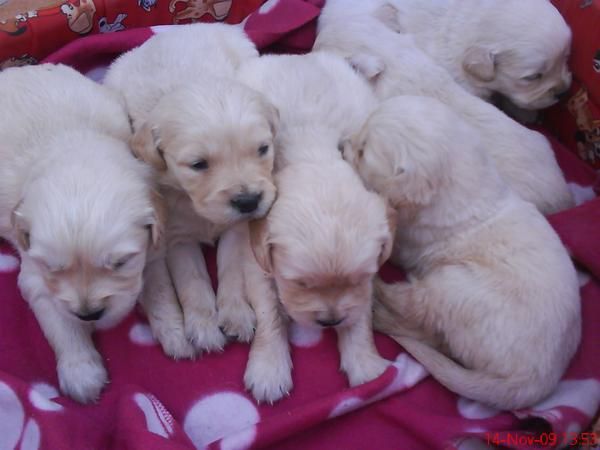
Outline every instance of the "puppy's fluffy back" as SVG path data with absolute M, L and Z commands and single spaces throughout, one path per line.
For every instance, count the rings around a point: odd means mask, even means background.
M 113 92 L 87 79 L 73 69 L 60 65 L 43 64 L 43 65 L 8 69 L 0 73 L 0 96 L 3 100 L 0 104 L 0 140 L 3 144 L 0 148 L 0 156 L 2 160 L 0 167 L 0 232 L 5 233 L 10 227 L 10 212 L 20 200 L 28 174 L 35 164 L 43 165 L 48 151 L 48 141 L 51 136 L 67 132 L 74 129 L 84 129 L 93 130 L 124 142 L 130 136 L 130 128 L 123 100 Z M 132 158 L 126 147 L 121 146 L 125 158 Z M 89 142 L 85 140 L 76 143 L 80 144 Z M 68 158 L 64 163 L 69 166 Z M 86 150 L 82 144 L 81 151 Z
M 295 160 L 312 160 L 333 157 L 338 160 L 337 148 L 340 139 L 348 138 L 361 127 L 369 113 L 375 107 L 375 99 L 368 85 L 362 77 L 355 73 L 343 58 L 328 52 L 314 52 L 307 55 L 270 55 L 246 62 L 240 69 L 239 79 L 264 94 L 279 109 L 281 117 L 281 127 L 278 133 L 278 168 Z
M 234 78 L 237 69 L 241 63 L 247 59 L 258 57 L 258 51 L 241 28 L 223 24 L 196 24 L 182 25 L 154 36 L 141 46 L 122 55 L 111 65 L 104 81 L 106 85 L 123 93 L 135 125 L 142 121 L 163 95 L 179 85 L 193 81 L 201 81 L 204 75 L 210 75 L 222 78 Z
M 303 163 L 288 166 L 276 175 L 279 195 L 269 214 L 270 241 L 275 244 L 280 244 L 291 253 L 285 262 L 291 266 L 279 267 L 283 275 L 314 274 L 347 274 L 368 272 L 375 273 L 378 268 L 378 260 L 382 245 L 390 234 L 385 205 L 380 197 L 364 188 L 359 177 L 346 162 L 339 160 L 326 165 Z

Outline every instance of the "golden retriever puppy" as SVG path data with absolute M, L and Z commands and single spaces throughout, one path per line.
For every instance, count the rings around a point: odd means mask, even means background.
M 397 211 L 398 229 L 395 257 L 408 272 L 408 281 L 389 285 L 376 283 L 376 297 L 383 303 L 376 310 L 374 321 L 377 329 L 391 335 L 428 369 L 439 382 L 460 395 L 504 409 L 515 409 L 534 405 L 553 391 L 578 347 L 581 335 L 581 318 L 579 288 L 575 269 L 559 238 L 544 218 L 533 206 L 516 196 L 505 183 L 481 147 L 479 133 L 436 99 L 406 96 L 388 100 L 371 116 L 345 157 L 354 164 L 366 184 L 386 198 Z
M 18 280 L 19 286 L 56 355 L 58 376 L 62 392 L 80 402 L 95 401 L 107 380 L 107 374 L 100 355 L 94 347 L 90 334 L 96 329 L 115 325 L 132 309 L 142 288 L 142 276 L 148 248 L 158 243 L 161 225 L 159 211 L 154 206 L 148 167 L 133 158 L 127 146 L 130 130 L 128 119 L 122 100 L 108 90 L 65 66 L 45 64 L 4 70 L 0 75 L 0 134 L 2 163 L 0 167 L 0 235 L 15 244 L 21 258 L 21 269 Z
M 341 157 L 339 150 L 350 136 L 358 131 L 375 105 L 375 99 L 367 83 L 347 65 L 343 59 L 331 54 L 319 52 L 301 56 L 268 56 L 243 64 L 240 75 L 247 83 L 265 94 L 280 111 L 281 119 L 277 140 L 278 145 L 276 182 L 278 197 L 266 218 L 251 222 L 250 240 L 255 260 L 248 250 L 245 257 L 246 296 L 256 312 L 257 326 L 244 379 L 246 386 L 259 401 L 275 401 L 292 388 L 291 363 L 283 314 L 304 325 L 323 328 L 336 328 L 342 367 L 353 387 L 381 375 L 389 363 L 375 349 L 371 326 L 371 300 L 372 278 L 391 252 L 394 226 L 387 219 L 385 203 L 375 194 L 366 190 L 357 174 Z
M 347 58 L 353 66 L 368 78 L 380 99 L 385 99 L 398 95 L 422 95 L 436 98 L 450 107 L 466 121 L 479 130 L 483 141 L 482 146 L 492 158 L 498 169 L 513 190 L 524 199 L 535 204 L 542 213 L 549 214 L 574 206 L 574 200 L 547 139 L 540 134 L 521 125 L 491 105 L 466 91 L 453 80 L 449 73 L 437 64 L 414 44 L 413 39 L 409 36 L 396 33 L 390 29 L 379 25 L 382 16 L 389 16 L 386 7 L 371 10 L 368 14 L 357 15 L 350 10 L 341 12 L 335 9 L 335 2 L 327 4 L 319 21 L 319 31 L 314 48 L 335 52 Z
M 357 0 L 332 0 L 327 2 L 323 12 L 330 16 L 346 16 L 353 13 L 366 14 L 375 7 L 389 5 L 386 9 L 380 11 L 380 15 L 396 32 L 412 35 L 418 47 L 424 51 L 438 64 L 445 68 L 457 82 L 471 93 L 487 100 L 495 93 L 503 95 L 520 108 L 532 110 L 543 109 L 557 102 L 569 89 L 572 77 L 567 65 L 571 43 L 571 31 L 559 12 L 548 0 L 507 0 L 503 1 L 469 0 L 379 0 L 368 2 Z
M 239 272 L 225 269 L 235 263 L 235 250 L 226 245 L 219 246 L 220 287 L 216 301 L 198 242 L 213 244 L 216 239 L 237 223 L 264 216 L 275 198 L 275 187 L 271 178 L 274 156 L 273 141 L 278 120 L 277 110 L 259 93 L 235 81 L 236 72 L 241 62 L 258 56 L 256 49 L 240 28 L 220 24 L 194 24 L 156 35 L 141 46 L 121 56 L 108 71 L 105 83 L 122 92 L 126 100 L 135 131 L 131 144 L 134 153 L 154 168 L 168 207 L 165 258 L 159 258 L 147 268 L 148 283 L 142 299 L 153 331 L 166 353 L 174 357 L 191 357 L 199 350 L 220 350 L 226 341 L 219 327 L 243 340 L 251 339 L 255 316 L 248 304 L 234 294 L 233 286 L 240 286 L 243 281 Z

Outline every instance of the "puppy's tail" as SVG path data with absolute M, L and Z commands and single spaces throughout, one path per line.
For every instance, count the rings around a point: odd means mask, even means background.
M 550 394 L 554 385 L 540 380 L 533 374 L 527 375 L 521 370 L 519 375 L 510 375 L 505 377 L 488 373 L 466 369 L 435 349 L 424 343 L 409 337 L 391 336 L 396 341 L 427 369 L 436 380 L 450 390 L 464 397 L 504 410 L 514 410 L 532 406 Z

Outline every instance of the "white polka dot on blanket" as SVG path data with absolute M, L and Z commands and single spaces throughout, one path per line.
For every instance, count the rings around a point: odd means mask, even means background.
M 593 188 L 589 186 L 583 186 L 576 183 L 572 182 L 568 184 L 569 188 L 573 196 L 576 205 L 578 206 L 588 201 L 593 200 L 596 196 Z
M 270 12 L 279 2 L 279 0 L 268 0 L 259 8 L 258 12 L 261 14 L 266 14 Z
M 40 446 L 41 436 L 39 427 L 37 423 L 34 419 L 29 419 L 25 427 L 21 441 L 20 450 L 38 450 Z
M 64 408 L 62 405 L 51 400 L 59 396 L 58 390 L 52 385 L 45 383 L 37 383 L 32 386 L 29 395 L 29 400 L 33 406 L 42 411 L 60 411 Z
M 155 396 L 137 393 L 132 398 L 144 414 L 148 431 L 166 438 L 173 434 L 173 418 L 169 412 Z
M 300 325 L 295 322 L 292 322 L 289 328 L 289 339 L 292 344 L 298 347 L 307 348 L 314 347 L 321 341 L 323 333 L 321 329 L 314 327 L 309 327 Z
M 19 265 L 19 259 L 13 255 L 0 253 L 0 272 L 6 272 L 4 273 L 12 272 L 18 269 Z
M 131 326 L 129 333 L 129 337 L 131 341 L 137 344 L 147 346 L 156 344 L 156 340 L 149 325 L 141 323 L 137 323 Z
M 460 397 L 457 402 L 457 408 L 459 412 L 464 418 L 471 419 L 485 419 L 493 417 L 499 414 L 500 411 L 494 408 L 487 406 L 476 401 Z
M 595 415 L 600 405 L 600 382 L 595 379 L 587 379 L 583 380 L 564 380 L 560 382 L 555 392 L 543 401 L 531 408 L 534 411 L 543 411 L 562 406 L 567 406 L 576 409 L 591 418 Z
M 221 439 L 221 450 L 242 450 L 250 447 L 256 436 L 256 424 L 261 420 L 258 411 L 251 401 L 242 395 L 234 392 L 219 392 L 200 399 L 188 411 L 184 420 L 183 429 L 198 450 L 204 449 L 210 444 Z
M 21 434 L 25 420 L 25 416 L 23 407 L 19 399 L 11 387 L 0 381 L 0 449 L 11 449 L 15 448 Z

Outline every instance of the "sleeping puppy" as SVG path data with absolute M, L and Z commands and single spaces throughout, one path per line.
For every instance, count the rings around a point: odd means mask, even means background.
M 542 213 L 549 214 L 574 206 L 574 201 L 548 141 L 542 135 L 519 124 L 488 103 L 470 94 L 457 84 L 447 72 L 416 47 L 411 37 L 393 32 L 390 28 L 380 26 L 381 18 L 390 16 L 389 5 L 370 10 L 368 14 L 357 15 L 351 11 L 339 11 L 335 8 L 338 4 L 334 1 L 326 5 L 319 21 L 319 30 L 314 48 L 335 52 L 347 58 L 353 66 L 370 81 L 378 97 L 383 100 L 397 95 L 422 95 L 438 99 L 451 108 L 466 121 L 480 131 L 484 149 L 488 152 L 500 172 L 512 189 L 524 199 L 535 204 Z
M 388 365 L 375 348 L 371 326 L 371 300 L 372 278 L 391 252 L 394 228 L 387 217 L 385 204 L 377 195 L 366 190 L 357 174 L 341 157 L 339 151 L 346 139 L 358 131 L 376 101 L 367 83 L 340 58 L 323 52 L 300 56 L 266 56 L 243 65 L 239 75 L 249 84 L 266 95 L 280 111 L 281 119 L 277 140 L 278 145 L 276 182 L 278 197 L 266 218 L 251 222 L 250 233 L 251 250 L 244 253 L 246 295 L 256 312 L 257 326 L 244 378 L 245 384 L 257 400 L 274 402 L 292 388 L 291 368 L 285 316 L 306 326 L 336 329 L 342 368 L 353 386 L 377 378 Z
M 558 11 L 548 0 L 512 0 L 498 1 L 476 0 L 376 0 L 372 2 L 357 0 L 329 0 L 324 11 L 340 16 L 352 13 L 367 14 L 374 6 L 386 4 L 394 5 L 381 13 L 381 17 L 397 32 L 413 35 L 417 46 L 427 53 L 435 62 L 445 68 L 458 83 L 473 94 L 488 101 L 495 92 L 502 95 L 521 108 L 531 110 L 543 109 L 557 102 L 570 87 L 571 75 L 567 65 L 571 43 L 571 31 Z
M 275 197 L 275 188 L 271 178 L 274 156 L 273 140 L 278 120 L 277 110 L 259 93 L 235 81 L 236 71 L 241 61 L 257 58 L 257 51 L 240 28 L 219 24 L 195 24 L 157 35 L 140 47 L 120 56 L 107 73 L 106 84 L 119 90 L 125 96 L 135 131 L 131 144 L 134 153 L 154 168 L 168 207 L 168 220 L 166 234 L 166 255 L 147 268 L 148 283 L 142 299 L 154 333 L 167 353 L 174 357 L 190 357 L 200 350 L 220 350 L 226 341 L 218 326 L 242 340 L 251 340 L 255 318 L 249 305 L 234 294 L 243 289 L 241 275 L 235 271 L 219 269 L 218 319 L 214 294 L 198 242 L 212 243 L 235 224 L 266 215 Z M 219 246 L 219 266 L 229 267 L 236 261 L 236 252 L 228 246 Z
M 0 148 L 0 235 L 17 247 L 21 258 L 21 269 L 18 280 L 20 289 L 33 311 L 56 356 L 59 383 L 62 392 L 80 402 L 95 401 L 107 380 L 107 373 L 91 339 L 94 329 L 115 325 L 132 309 L 142 288 L 142 275 L 148 248 L 157 245 L 161 227 L 161 209 L 155 209 L 148 168 L 131 156 L 126 142 L 130 135 L 130 127 L 122 99 L 66 66 L 45 64 L 4 70 L 0 75 L 0 140 L 3 144 Z
M 534 405 L 553 391 L 578 347 L 581 335 L 580 295 L 575 269 L 558 236 L 534 207 L 514 194 L 499 175 L 481 147 L 478 133 L 451 110 L 434 99 L 408 96 L 389 99 L 372 115 L 345 156 L 354 165 L 367 185 L 385 197 L 397 211 L 398 228 L 396 258 L 408 272 L 408 281 L 389 285 L 377 281 L 376 296 L 381 303 L 376 309 L 374 320 L 377 329 L 391 335 L 428 369 L 439 382 L 458 394 L 503 409 L 516 409 Z

